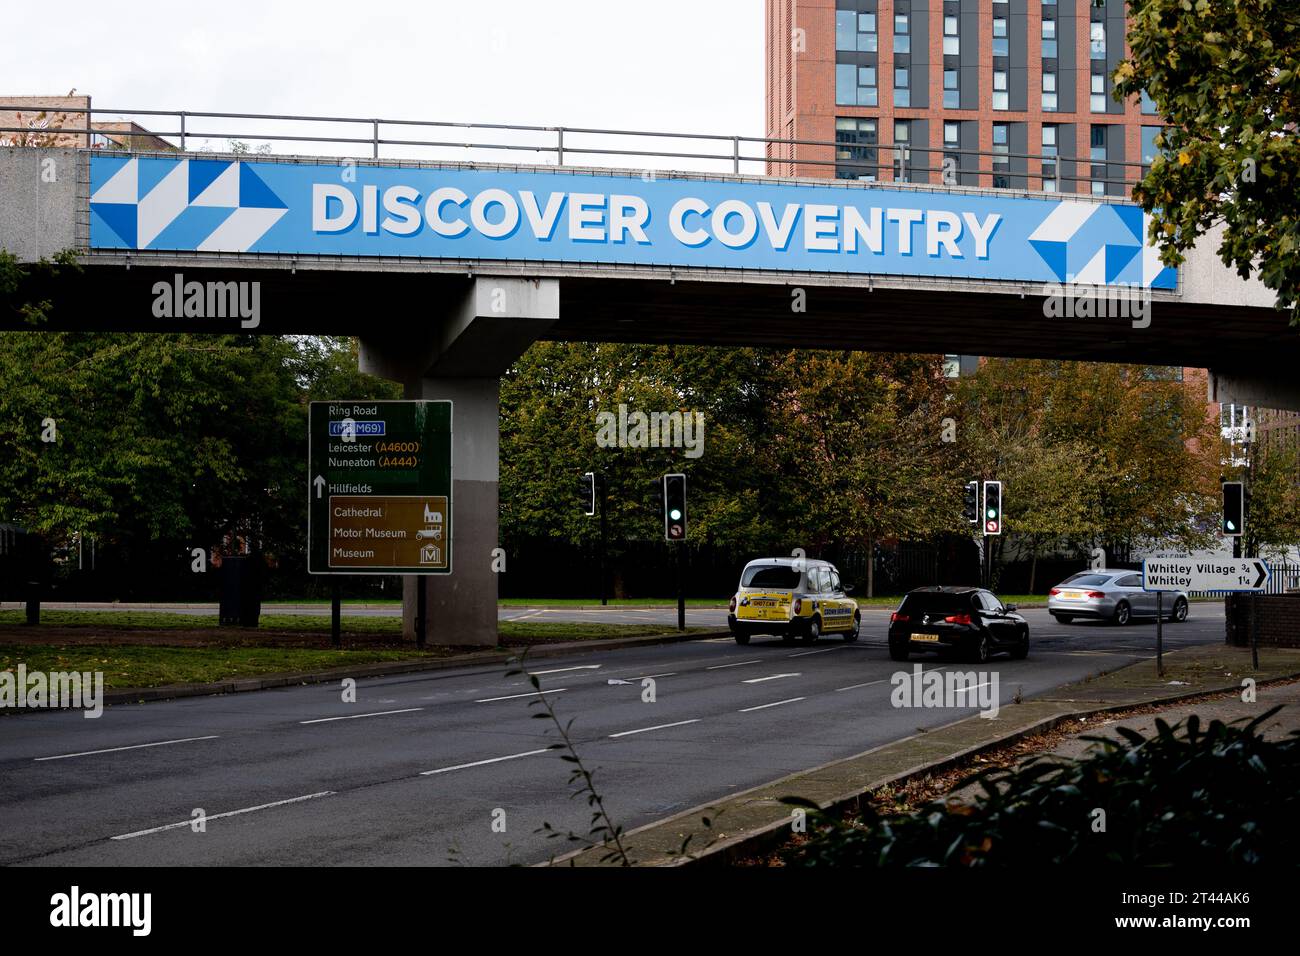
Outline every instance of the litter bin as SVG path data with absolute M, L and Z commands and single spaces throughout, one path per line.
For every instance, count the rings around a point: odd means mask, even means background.
M 221 596 L 219 618 L 221 624 L 245 627 L 258 627 L 260 614 L 260 558 L 251 554 L 222 557 L 221 568 Z

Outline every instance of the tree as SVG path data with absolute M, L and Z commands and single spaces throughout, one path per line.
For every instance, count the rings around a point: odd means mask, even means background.
M 1244 554 L 1253 556 L 1271 553 L 1285 557 L 1288 550 L 1300 545 L 1300 449 L 1294 441 L 1274 440 L 1253 446 L 1248 481 L 1248 509 L 1245 526 L 1246 537 Z
M 944 440 L 945 392 L 941 357 L 850 352 L 788 352 L 776 373 L 783 386 L 772 411 L 775 430 L 771 452 L 793 524 L 816 553 L 831 544 L 863 546 L 867 554 L 866 596 L 874 596 L 873 554 L 876 542 L 888 536 L 920 541 L 957 528 L 961 487 L 951 479 L 955 445 Z
M 1198 517 L 1212 512 L 1220 448 L 1215 424 L 1193 384 L 1169 379 L 1162 368 L 1031 360 L 987 359 L 977 374 L 960 383 L 963 447 L 971 473 L 1006 481 L 1003 547 L 1011 547 L 1031 558 L 1062 549 L 1088 551 L 1099 546 L 1114 554 L 1136 545 L 1162 542 L 1194 547 L 1208 543 L 1208 530 Z
M 1162 151 L 1143 180 L 1134 188 L 1133 197 L 1151 216 L 1150 233 L 1166 265 L 1178 265 L 1197 238 L 1221 220 L 1226 226 L 1219 257 L 1246 279 L 1256 267 L 1263 284 L 1277 294 L 1278 307 L 1292 309 L 1292 324 L 1300 323 L 1300 140 L 1295 129 L 1300 106 L 1300 12 L 1293 0 L 1147 0 L 1131 7 L 1128 43 L 1132 53 L 1114 72 L 1116 99 L 1148 93 L 1167 125 L 1158 138 Z

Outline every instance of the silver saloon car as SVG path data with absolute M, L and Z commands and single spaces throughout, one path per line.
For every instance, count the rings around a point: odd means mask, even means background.
M 1097 570 L 1075 574 L 1049 591 L 1048 610 L 1059 623 L 1068 623 L 1079 618 L 1110 621 L 1118 625 L 1126 625 L 1135 617 L 1155 618 L 1157 611 L 1157 593 L 1142 590 L 1142 571 L 1124 570 Z M 1166 620 L 1177 623 L 1187 620 L 1189 605 L 1188 593 L 1167 591 L 1163 596 L 1163 610 Z

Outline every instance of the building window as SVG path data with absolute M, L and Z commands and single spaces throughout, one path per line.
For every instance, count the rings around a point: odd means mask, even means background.
M 1007 110 L 1009 107 L 1007 87 L 1007 73 L 1003 71 L 993 71 L 993 80 L 992 109 L 997 110 Z
M 1163 127 L 1143 125 L 1141 129 L 1141 163 L 1148 165 L 1153 163 L 1155 156 L 1159 154 L 1160 148 L 1155 141 Z
M 960 108 L 960 93 L 957 87 L 958 81 L 958 71 L 954 69 L 944 69 L 943 74 L 943 105 L 945 109 L 955 109 Z
M 1153 115 L 1157 113 L 1156 105 L 1145 89 L 1140 91 L 1141 113 L 1145 115 Z
M 836 51 L 855 51 L 857 47 L 856 27 L 857 15 L 855 11 L 849 10 L 836 10 Z
M 894 174 L 895 181 L 902 182 L 910 182 L 908 167 L 910 163 L 910 142 L 911 120 L 896 120 L 894 124 L 895 163 Z
M 1092 74 L 1091 79 L 1090 110 L 1095 113 L 1102 113 L 1106 112 L 1105 78 L 1103 74 Z
M 836 65 L 836 105 L 857 106 L 878 106 L 876 71 L 874 66 L 861 67 L 850 63 Z
M 1090 60 L 1106 60 L 1106 41 L 1105 24 L 1101 22 L 1091 22 L 1090 27 Z
M 899 107 L 910 107 L 909 69 L 905 68 L 894 68 L 894 106 Z
M 875 180 L 877 157 L 877 120 L 868 118 L 836 118 L 836 179 L 851 179 Z
M 1009 188 L 1010 184 L 1006 174 L 1009 170 L 1009 123 L 993 123 L 992 128 L 992 152 L 993 188 Z
M 895 53 L 910 53 L 909 19 L 909 14 L 895 14 L 894 44 L 893 48 Z
M 949 122 L 945 121 L 943 126 L 944 132 L 944 142 L 945 146 L 956 146 L 959 144 L 960 132 L 960 125 L 956 122 Z
M 997 56 L 1009 56 L 1009 45 L 1007 29 L 1007 19 L 1003 17 L 994 17 L 992 23 L 992 55 Z
M 1106 136 L 1107 127 L 1103 125 L 1092 125 L 1090 132 L 1090 159 L 1095 162 L 1104 163 L 1107 157 Z M 1091 181 L 1091 194 L 1096 195 L 1104 195 L 1106 190 L 1104 179 L 1106 175 L 1106 170 L 1104 166 L 1092 166 L 1092 176 L 1097 177 Z
M 1056 124 L 1044 124 L 1041 129 L 1041 147 L 1042 163 L 1041 174 L 1043 178 L 1042 187 L 1044 191 L 1053 192 L 1058 191 L 1056 182 L 1059 129 Z
M 1042 40 L 1042 49 L 1041 56 L 1044 58 L 1056 58 L 1058 54 L 1057 50 L 1056 29 L 1056 20 L 1043 19 L 1041 32 Z
M 1042 109 L 1045 111 L 1057 111 L 1057 77 L 1055 73 L 1047 72 L 1042 73 Z
M 875 13 L 860 13 L 850 10 L 836 10 L 836 51 L 876 52 L 877 48 L 876 17 Z
M 960 56 L 960 44 L 958 21 L 957 16 L 944 16 L 944 25 L 943 54 L 947 56 Z

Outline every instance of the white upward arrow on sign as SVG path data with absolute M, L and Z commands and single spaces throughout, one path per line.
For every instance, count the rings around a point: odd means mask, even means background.
M 319 475 L 314 479 L 314 483 L 316 490 L 316 496 L 318 500 L 322 497 L 322 492 L 326 484 L 325 479 Z
M 1172 558 L 1146 559 L 1143 568 L 1143 589 L 1147 591 L 1262 591 L 1272 574 L 1265 561 L 1255 558 L 1233 559 L 1203 559 L 1186 556 L 1176 556 Z

